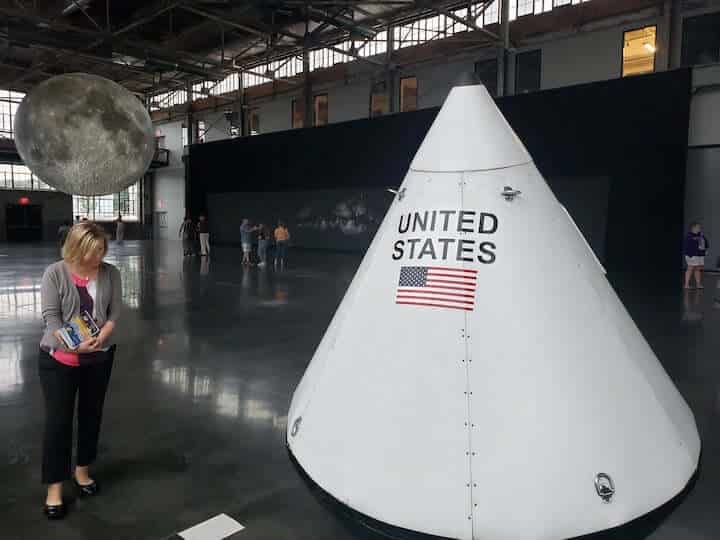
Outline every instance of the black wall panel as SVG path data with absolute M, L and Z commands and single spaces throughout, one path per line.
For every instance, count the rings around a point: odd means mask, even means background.
M 498 99 L 499 107 L 527 147 L 561 202 L 565 204 L 610 272 L 632 272 L 646 269 L 676 271 L 683 230 L 683 207 L 691 81 L 689 69 L 577 86 Z M 414 155 L 439 109 L 435 108 L 371 119 L 196 145 L 190 151 L 191 182 L 189 208 L 194 215 L 207 210 L 208 193 L 306 191 L 336 189 L 377 189 L 400 184 Z M 210 219 L 223 221 L 221 214 Z M 237 208 L 239 214 L 249 209 Z

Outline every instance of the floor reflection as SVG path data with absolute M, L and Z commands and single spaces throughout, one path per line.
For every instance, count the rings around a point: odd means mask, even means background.
M 23 346 L 21 342 L 17 341 L 0 341 L 0 394 L 5 394 L 21 390 L 20 386 L 24 381 L 21 365 L 23 354 Z
M 39 281 L 34 281 L 29 278 L 22 278 L 16 285 L 0 286 L 0 318 L 6 319 L 25 320 L 33 320 L 38 319 L 41 315 L 41 285 Z

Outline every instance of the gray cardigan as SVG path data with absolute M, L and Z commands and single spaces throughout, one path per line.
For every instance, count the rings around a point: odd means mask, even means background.
M 45 349 L 67 350 L 53 334 L 80 312 L 80 296 L 64 261 L 59 261 L 49 266 L 43 275 L 41 287 L 41 295 L 42 315 L 45 323 L 45 327 L 40 346 Z M 117 322 L 122 306 L 122 292 L 121 277 L 117 268 L 107 263 L 102 263 L 99 270 L 97 280 L 97 291 L 95 301 L 95 319 L 100 327 L 108 321 Z M 105 346 L 114 345 L 112 333 Z

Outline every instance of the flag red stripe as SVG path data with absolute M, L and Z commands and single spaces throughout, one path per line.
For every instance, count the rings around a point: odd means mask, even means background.
M 445 277 L 453 279 L 465 280 L 469 281 L 473 281 L 477 279 L 477 276 L 469 276 L 457 274 L 451 274 L 436 272 L 429 272 L 427 276 L 428 279 L 432 279 L 436 277 Z
M 416 302 L 409 302 L 397 301 L 396 304 L 407 305 L 412 305 L 429 307 L 444 308 L 463 310 L 467 311 L 471 311 L 474 309 L 471 307 L 464 307 L 460 305 L 451 305 L 435 304 Z
M 474 301 L 458 299 L 439 297 L 435 298 L 431 297 L 408 295 L 398 295 L 397 300 L 411 300 L 434 301 L 452 304 L 471 306 L 474 305 Z
M 478 272 L 477 270 L 465 269 L 450 268 L 436 267 L 428 267 L 428 270 L 433 271 L 449 271 L 458 272 L 471 273 L 475 274 Z
M 474 294 L 462 293 L 458 293 L 438 291 L 426 291 L 422 289 L 412 289 L 408 290 L 401 287 L 398 291 L 398 295 L 407 294 L 419 294 L 441 296 L 451 296 L 469 298 L 474 298 Z
M 446 280 L 440 279 L 428 278 L 426 281 L 427 284 L 434 283 L 450 284 L 457 285 L 471 285 L 475 283 L 475 281 L 453 280 Z
M 475 287 L 465 286 L 457 286 L 435 285 L 428 285 L 426 288 L 442 289 L 447 290 L 451 290 L 468 291 L 473 292 L 476 290 Z M 421 289 L 424 287 L 406 287 L 414 290 Z M 402 288 L 404 287 L 399 287 Z

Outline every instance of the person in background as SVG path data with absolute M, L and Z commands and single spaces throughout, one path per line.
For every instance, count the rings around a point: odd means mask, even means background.
M 117 326 L 122 304 L 121 276 L 117 268 L 103 261 L 108 249 L 108 241 L 104 228 L 92 222 L 82 222 L 71 228 L 62 250 L 62 260 L 49 266 L 43 276 L 41 286 L 41 301 L 44 330 L 40 345 L 39 362 L 39 377 L 45 404 L 45 421 L 41 475 L 42 482 L 48 486 L 44 512 L 48 519 L 55 520 L 66 516 L 66 508 L 63 502 L 63 482 L 72 478 L 81 497 L 90 497 L 99 494 L 99 484 L 89 476 L 89 466 L 96 460 L 104 403 L 112 369 L 115 351 L 113 334 Z M 59 336 L 59 330 L 72 319 L 85 312 L 90 315 L 100 328 L 99 334 L 83 342 L 74 350 L 68 349 Z M 71 468 L 74 416 L 76 397 L 78 423 L 76 468 L 72 474 Z
M 685 276 L 685 289 L 691 289 L 690 281 L 693 275 L 698 289 L 703 289 L 702 277 L 705 261 L 705 256 L 709 248 L 709 241 L 704 235 L 700 224 L 696 222 L 691 224 L 690 229 L 685 239 L 684 249 L 687 268 Z
M 122 219 L 122 215 L 119 214 L 116 223 L 116 242 L 121 243 L 124 241 L 124 236 L 125 224 Z
M 200 215 L 198 224 L 197 225 L 197 231 L 199 236 L 201 252 L 201 256 L 209 256 L 210 252 L 209 233 L 209 224 L 205 215 Z
M 70 222 L 66 220 L 60 226 L 57 231 L 59 244 L 61 248 L 64 244 L 68 234 L 71 228 Z
M 267 253 L 270 236 L 269 232 L 267 228 L 264 224 L 260 224 L 258 228 L 259 229 L 258 238 L 258 267 L 265 267 L 267 263 Z
M 251 265 L 251 260 L 250 258 L 252 250 L 253 234 L 258 228 L 252 226 L 247 218 L 243 218 L 240 230 L 243 256 L 242 263 L 244 265 Z
M 75 224 L 80 223 L 81 219 L 80 215 L 75 215 L 74 225 Z
M 283 269 L 285 265 L 285 261 L 287 254 L 287 248 L 290 238 L 290 234 L 283 221 L 279 221 L 274 233 L 274 237 L 276 242 L 274 265 L 276 269 L 279 263 L 281 269 Z
M 195 232 L 196 228 L 191 219 L 190 216 L 186 216 L 179 230 L 179 237 L 181 238 L 183 247 L 183 253 L 184 257 L 191 256 L 194 252 Z

